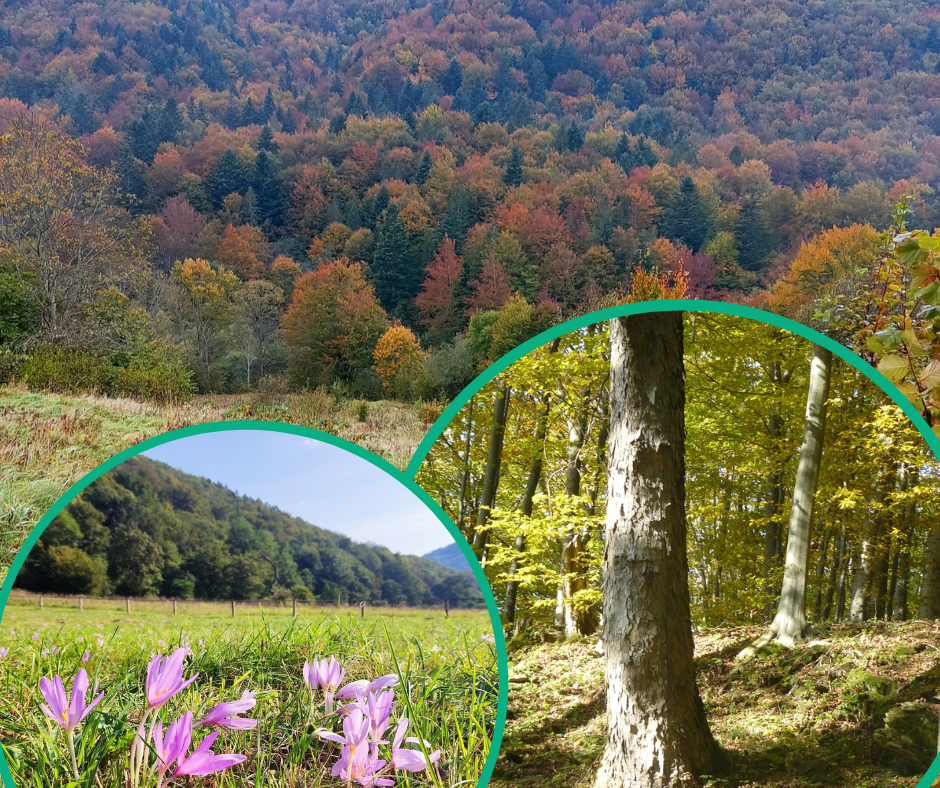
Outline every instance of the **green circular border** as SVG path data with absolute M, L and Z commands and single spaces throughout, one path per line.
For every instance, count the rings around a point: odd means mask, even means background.
M 0 619 L 3 613 L 15 580 L 29 552 L 54 517 L 82 490 L 105 473 L 126 460 L 156 446 L 194 435 L 237 430 L 253 430 L 285 433 L 313 439 L 344 450 L 365 460 L 401 483 L 421 500 L 449 532 L 467 559 L 471 570 L 481 589 L 489 614 L 494 633 L 498 667 L 498 689 L 497 712 L 490 750 L 476 788 L 485 788 L 494 769 L 502 739 L 507 710 L 508 692 L 508 666 L 506 646 L 498 609 L 493 593 L 480 565 L 465 539 L 437 502 L 409 476 L 384 459 L 345 439 L 311 428 L 277 422 L 245 420 L 214 422 L 186 427 L 156 436 L 126 449 L 95 468 L 66 490 L 39 521 L 15 556 L 5 580 L 0 588 Z M 4 750 L 0 745 L 0 777 L 7 786 L 17 788 L 7 763 Z
M 802 324 L 775 314 L 748 306 L 705 300 L 682 299 L 666 301 L 644 302 L 613 307 L 574 318 L 545 331 L 525 342 L 496 361 L 470 383 L 443 412 L 420 443 L 406 469 L 405 473 L 413 479 L 437 439 L 463 407 L 483 386 L 519 359 L 552 340 L 585 326 L 624 316 L 661 312 L 689 311 L 722 314 L 750 319 L 787 330 L 827 349 L 870 379 L 892 400 L 901 408 L 924 438 L 936 457 L 940 458 L 940 440 L 917 410 L 885 376 L 840 343 Z M 940 772 L 940 753 L 932 765 L 916 788 L 929 788 Z M 486 775 L 492 773 L 488 759 Z M 498 736 L 501 742 L 503 732 L 501 729 Z

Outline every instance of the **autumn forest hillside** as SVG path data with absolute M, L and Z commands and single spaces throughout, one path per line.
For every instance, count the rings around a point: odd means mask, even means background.
M 202 392 L 332 386 L 362 398 L 449 399 L 485 364 L 562 318 L 611 301 L 681 295 L 741 300 L 796 315 L 840 274 L 874 267 L 898 200 L 909 198 L 906 221 L 932 229 L 940 216 L 940 12 L 912 0 L 785 2 L 545 2 L 541 0 L 397 2 L 170 0 L 158 2 L 6 2 L 0 17 L 0 305 L 0 377 L 51 390 L 85 390 L 171 400 Z M 820 275 L 773 288 L 805 248 L 800 267 Z

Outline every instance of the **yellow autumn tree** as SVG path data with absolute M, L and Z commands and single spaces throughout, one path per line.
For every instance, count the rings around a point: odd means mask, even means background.
M 880 241 L 878 233 L 868 225 L 855 224 L 844 228 L 833 228 L 822 232 L 802 244 L 794 257 L 786 274 L 774 284 L 767 296 L 767 305 L 770 310 L 791 317 L 797 317 L 802 309 L 821 298 L 830 295 L 859 269 L 867 269 L 879 256 Z
M 375 347 L 373 355 L 374 368 L 380 379 L 384 390 L 395 398 L 404 400 L 414 398 L 419 381 L 425 372 L 425 362 L 426 356 L 413 332 L 396 320 L 378 341 Z

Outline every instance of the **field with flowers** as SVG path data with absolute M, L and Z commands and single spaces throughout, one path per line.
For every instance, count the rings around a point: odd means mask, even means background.
M 362 619 L 350 612 L 302 611 L 295 620 L 288 612 L 257 611 L 232 618 L 216 607 L 179 616 L 143 611 L 36 609 L 8 606 L 0 626 L 0 735 L 17 788 L 48 786 L 154 788 L 179 785 L 270 786 L 396 785 L 449 787 L 476 784 L 488 754 L 496 715 L 498 688 L 496 654 L 489 617 L 480 611 L 452 611 L 448 619 L 438 610 L 391 610 Z

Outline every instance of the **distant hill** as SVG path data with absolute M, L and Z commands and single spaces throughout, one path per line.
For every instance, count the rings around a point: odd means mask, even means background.
M 457 544 L 452 544 L 445 547 L 429 552 L 422 557 L 449 568 L 466 572 L 470 572 L 471 568 L 465 556 Z
M 414 605 L 438 605 L 449 599 L 452 606 L 483 606 L 482 592 L 473 576 L 425 558 L 397 554 L 383 547 L 357 543 L 348 537 L 319 528 L 257 500 L 241 496 L 223 486 L 144 457 L 134 457 L 98 479 L 73 500 L 47 528 L 17 578 L 16 585 L 36 592 L 170 596 L 209 599 L 309 598 L 354 600 Z

